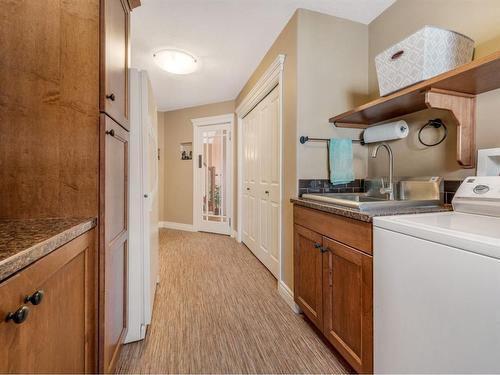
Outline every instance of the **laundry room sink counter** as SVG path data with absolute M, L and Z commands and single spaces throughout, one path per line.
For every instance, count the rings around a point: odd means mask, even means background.
M 372 222 L 373 217 L 380 216 L 402 215 L 427 213 L 452 211 L 452 206 L 447 204 L 436 206 L 412 207 L 388 207 L 367 211 L 361 211 L 357 209 L 310 199 L 300 197 L 298 198 L 292 198 L 291 202 L 296 205 L 313 209 L 328 213 L 334 214 L 361 221 L 368 222 Z

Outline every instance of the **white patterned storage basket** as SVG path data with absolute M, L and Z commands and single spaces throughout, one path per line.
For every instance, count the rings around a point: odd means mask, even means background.
M 425 27 L 375 57 L 375 61 L 380 91 L 380 95 L 383 96 L 455 68 L 472 60 L 474 48 L 474 41 L 468 37 L 459 33 L 431 26 Z

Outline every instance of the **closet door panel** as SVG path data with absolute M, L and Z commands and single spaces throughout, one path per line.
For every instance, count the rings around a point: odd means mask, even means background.
M 244 182 L 243 201 L 243 241 L 270 271 L 278 278 L 279 272 L 279 238 L 280 232 L 279 228 L 281 207 L 280 202 L 280 171 L 279 96 L 279 89 L 275 88 L 245 117 L 243 127 L 243 161 L 244 167 L 243 178 Z

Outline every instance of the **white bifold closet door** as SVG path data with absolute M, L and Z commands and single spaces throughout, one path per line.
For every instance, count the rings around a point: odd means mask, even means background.
M 243 189 L 242 240 L 264 265 L 272 272 L 276 278 L 279 274 L 279 254 L 280 192 L 280 169 L 279 98 L 279 88 L 275 87 L 244 119 L 242 132 L 243 148 Z

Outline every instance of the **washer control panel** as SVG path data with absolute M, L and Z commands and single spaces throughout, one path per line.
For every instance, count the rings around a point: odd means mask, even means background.
M 454 197 L 452 204 L 455 211 L 487 215 L 500 216 L 500 176 L 479 176 L 475 177 L 470 177 L 466 178 L 457 191 Z
M 500 176 L 481 176 L 479 177 L 470 177 L 466 178 L 457 191 L 455 196 L 462 197 L 467 197 L 471 198 L 476 197 L 486 197 L 495 199 L 500 199 Z

